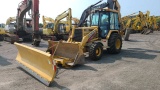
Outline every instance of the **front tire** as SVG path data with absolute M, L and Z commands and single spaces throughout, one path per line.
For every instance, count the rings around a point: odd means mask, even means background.
M 96 61 L 100 59 L 102 56 L 103 52 L 103 48 L 101 44 L 99 43 L 95 43 L 91 44 L 91 45 L 89 49 L 89 56 L 92 60 Z
M 112 54 L 116 54 L 120 53 L 122 45 L 122 40 L 121 36 L 117 33 L 112 33 L 108 41 L 108 44 L 109 48 L 107 49 L 108 53 Z

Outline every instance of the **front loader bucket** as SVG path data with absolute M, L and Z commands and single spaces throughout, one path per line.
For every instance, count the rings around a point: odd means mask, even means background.
M 80 48 L 78 43 L 72 43 L 57 41 L 48 41 L 49 46 L 48 47 L 48 51 L 52 51 L 52 55 L 55 57 L 52 57 L 56 60 L 55 61 L 59 60 L 58 61 L 60 60 L 55 58 L 64 58 L 62 59 L 64 63 L 60 63 L 64 65 L 64 66 L 66 65 L 73 66 L 77 64 L 83 64 L 85 60 L 84 53 L 83 55 L 83 50 Z
M 17 43 L 14 43 L 16 46 L 18 50 L 18 54 L 16 58 L 16 59 L 20 64 L 22 68 L 32 75 L 39 80 L 44 84 L 48 86 L 49 86 L 49 85 L 54 79 L 56 72 L 56 66 L 53 60 L 52 59 L 51 54 L 45 52 L 29 47 L 28 46 Z

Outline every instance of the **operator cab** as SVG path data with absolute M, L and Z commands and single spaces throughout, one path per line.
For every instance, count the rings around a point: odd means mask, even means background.
M 54 27 L 54 23 L 48 23 L 47 26 L 48 29 L 53 29 Z
M 63 23 L 59 23 L 58 26 L 58 32 L 60 33 L 64 33 L 65 31 L 65 24 Z M 48 23 L 46 28 L 51 29 L 53 30 L 54 28 L 54 23 Z
M 105 9 L 101 10 L 96 10 L 92 13 L 91 18 L 91 26 L 98 26 L 99 31 L 97 32 L 99 32 L 99 36 L 104 39 L 108 34 L 109 30 L 119 30 L 120 29 L 119 24 L 118 12 L 113 10 Z

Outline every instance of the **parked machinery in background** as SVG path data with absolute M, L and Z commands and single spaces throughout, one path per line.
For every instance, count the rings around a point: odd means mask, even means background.
M 39 30 L 39 0 L 23 0 L 23 1 L 19 3 L 17 11 L 16 21 L 15 30 L 14 32 L 7 32 L 7 34 L 5 36 L 5 40 L 8 41 L 13 44 L 15 42 L 21 41 L 30 40 L 32 41 L 32 45 L 37 46 L 39 46 L 41 40 L 41 36 Z M 29 14 L 31 17 L 31 19 L 27 19 L 26 17 L 26 13 L 29 12 Z M 31 12 L 28 11 L 32 10 L 31 11 Z

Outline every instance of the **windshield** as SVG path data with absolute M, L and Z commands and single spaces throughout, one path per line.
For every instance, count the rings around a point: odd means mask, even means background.
M 109 23 L 109 14 L 105 12 L 106 13 L 100 13 L 101 20 L 100 21 L 100 25 L 108 25 Z
M 102 25 L 106 25 L 109 24 L 109 13 L 107 12 L 102 12 L 98 13 L 99 12 L 92 14 L 92 26 L 98 26 L 98 24 Z M 100 20 L 99 21 L 99 19 L 100 19 Z

